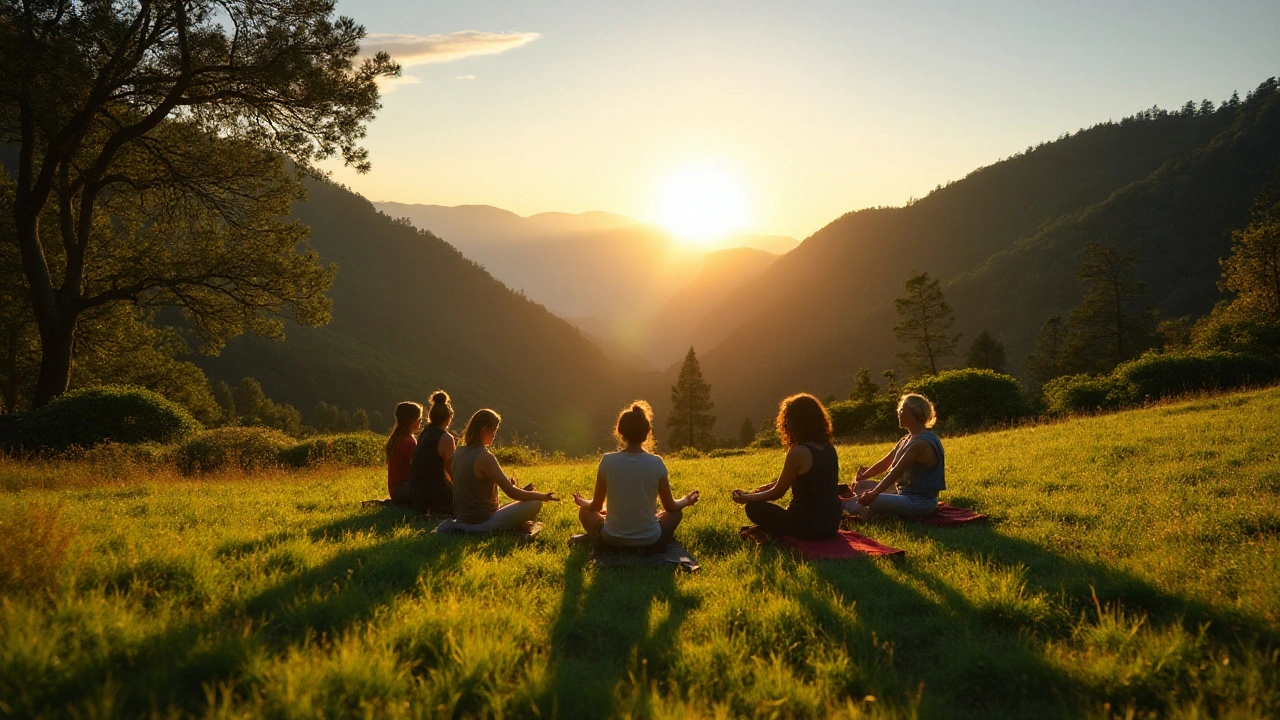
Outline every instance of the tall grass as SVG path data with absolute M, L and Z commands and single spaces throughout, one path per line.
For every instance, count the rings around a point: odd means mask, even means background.
M 861 528 L 882 542 L 908 550 L 905 559 L 802 563 L 770 545 L 758 550 L 734 534 L 746 519 L 727 491 L 768 480 L 781 467 L 781 450 L 668 462 L 675 492 L 703 491 L 676 535 L 704 566 L 696 575 L 637 569 L 598 570 L 564 544 L 578 522 L 571 503 L 547 504 L 536 542 L 432 535 L 433 524 L 398 510 L 361 509 L 358 501 L 386 492 L 380 468 L 218 473 L 188 478 L 170 466 L 102 477 L 89 460 L 58 463 L 0 461 L 0 520 L 22 524 L 25 508 L 62 506 L 57 523 L 76 528 L 58 572 L 63 586 L 54 592 L 4 592 L 0 602 L 0 709 L 12 716 L 200 716 L 559 717 L 1254 717 L 1280 714 L 1280 450 L 1271 427 L 1280 407 L 1280 390 L 1269 390 L 946 440 L 949 500 L 990 514 L 988 526 L 942 529 L 892 522 Z M 565 495 L 591 488 L 595 462 L 522 467 L 519 478 Z M 843 473 L 879 458 L 888 444 L 841 447 Z

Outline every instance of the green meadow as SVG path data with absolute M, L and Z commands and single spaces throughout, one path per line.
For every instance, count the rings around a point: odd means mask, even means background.
M 736 536 L 745 517 L 728 492 L 769 480 L 781 465 L 782 451 L 668 462 L 675 492 L 702 491 L 676 536 L 703 566 L 694 574 L 655 569 L 597 569 L 565 542 L 576 529 L 575 507 L 567 501 L 545 507 L 543 532 L 531 542 L 435 536 L 432 523 L 397 510 L 360 508 L 359 501 L 386 493 L 382 470 L 341 468 L 186 478 L 170 468 L 127 460 L 0 462 L 0 540 L 6 583 L 0 602 L 0 715 L 14 717 L 882 717 L 1273 717 L 1280 712 L 1280 448 L 1275 428 L 1280 388 L 947 439 L 949 501 L 989 514 L 989 524 L 948 529 L 889 522 L 860 527 L 869 536 L 907 551 L 906 558 L 806 563 L 771 545 L 758 549 Z M 513 469 L 518 478 L 562 494 L 591 490 L 594 461 Z M 841 446 L 842 475 L 878 458 L 888 446 Z

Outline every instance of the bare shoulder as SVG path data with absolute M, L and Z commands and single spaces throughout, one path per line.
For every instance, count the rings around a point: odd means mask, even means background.
M 813 458 L 812 450 L 807 446 L 803 444 L 797 444 L 790 447 L 787 454 L 787 459 L 807 463 L 811 463 Z

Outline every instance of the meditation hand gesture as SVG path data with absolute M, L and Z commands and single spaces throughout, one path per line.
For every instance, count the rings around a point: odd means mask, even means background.
M 746 493 L 742 490 L 738 489 L 734 489 L 731 493 L 732 500 L 736 503 L 740 504 L 744 504 L 748 501 L 745 498 Z
M 573 499 L 576 505 L 581 508 L 585 508 L 590 506 L 591 502 L 585 498 L 579 493 L 575 492 L 573 495 Z
M 877 496 L 879 494 L 874 491 L 868 491 L 857 497 L 857 503 L 860 505 L 869 507 Z
M 860 482 L 867 478 L 870 467 L 869 469 L 867 466 L 860 466 L 857 471 L 855 475 L 855 483 Z
M 698 490 L 695 489 L 683 498 L 683 503 L 685 507 L 691 506 L 697 503 L 700 496 Z

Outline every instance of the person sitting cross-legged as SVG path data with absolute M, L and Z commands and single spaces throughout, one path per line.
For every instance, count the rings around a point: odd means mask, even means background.
M 553 492 L 535 492 L 532 483 L 520 489 L 503 471 L 497 459 L 489 449 L 494 441 L 501 419 L 494 410 L 480 409 L 471 417 L 463 433 L 463 446 L 455 451 L 452 462 L 451 475 L 453 482 L 453 517 L 441 523 L 437 531 L 491 532 L 505 530 L 520 530 L 536 518 L 544 502 L 559 500 Z M 515 501 L 499 507 L 498 488 Z
M 574 492 L 574 501 L 579 507 L 579 519 L 586 533 L 599 543 L 617 548 L 638 548 L 647 553 L 660 553 L 665 550 L 683 516 L 683 510 L 697 503 L 700 494 L 695 490 L 679 500 L 673 498 L 667 469 L 660 456 L 652 454 L 652 411 L 645 401 L 638 401 L 619 415 L 615 431 L 620 450 L 603 456 L 599 464 L 593 496 L 590 500 Z M 660 499 L 664 512 L 655 514 L 656 504 Z
M 777 480 L 752 491 L 732 490 L 733 501 L 744 505 L 747 517 L 761 529 L 768 532 L 808 540 L 823 540 L 837 535 L 843 513 L 839 496 L 839 472 L 837 451 L 831 443 L 832 429 L 830 418 L 822 404 L 812 394 L 801 393 L 783 399 L 775 422 L 784 446 L 788 448 L 782 469 Z M 789 489 L 793 495 L 790 504 L 785 508 L 771 502 L 784 496 Z
M 900 399 L 897 411 L 899 426 L 909 433 L 899 441 L 889 453 L 871 467 L 860 467 L 855 477 L 855 484 L 885 473 L 884 478 L 873 488 L 842 503 L 846 513 L 864 518 L 880 516 L 919 517 L 934 514 L 937 510 L 939 492 L 946 489 L 944 452 L 939 437 L 931 430 L 936 418 L 933 404 L 920 394 L 907 394 Z

